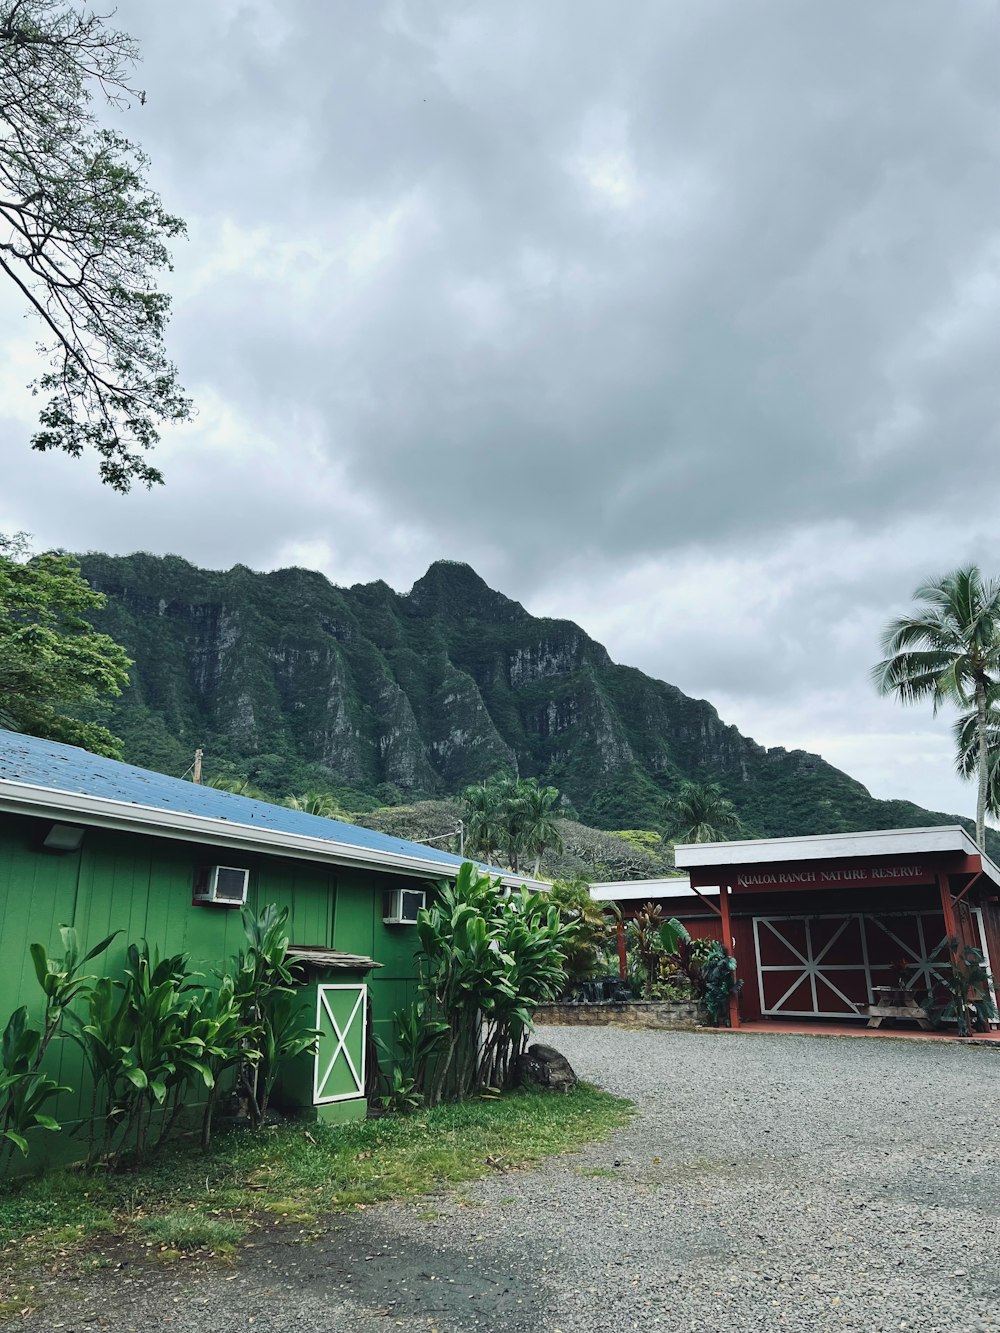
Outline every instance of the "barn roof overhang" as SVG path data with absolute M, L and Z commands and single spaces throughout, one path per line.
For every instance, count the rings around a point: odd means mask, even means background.
M 919 867 L 926 873 L 981 875 L 1000 889 L 1000 868 L 981 852 L 962 825 L 949 825 L 903 830 L 883 830 L 774 839 L 758 839 L 716 843 L 682 844 L 675 847 L 675 864 L 688 871 L 692 886 L 737 882 L 740 870 L 806 866 L 816 866 L 816 883 L 812 886 L 805 877 L 795 888 L 828 887 L 820 863 L 872 868 L 873 877 L 891 883 L 885 872 L 898 862 L 898 884 L 906 881 L 906 871 Z M 753 887 L 765 888 L 763 882 Z
M 0 779 L 0 811 L 201 844 L 231 850 L 361 868 L 425 879 L 453 879 L 459 867 L 433 858 L 370 848 L 329 839 L 242 824 L 234 820 L 215 818 Z M 481 869 L 499 878 L 505 887 L 549 890 L 549 884 L 485 866 Z

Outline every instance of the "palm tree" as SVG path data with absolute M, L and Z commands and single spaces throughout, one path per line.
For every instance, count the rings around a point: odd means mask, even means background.
M 995 817 L 1000 816 L 1000 691 L 988 690 L 987 697 L 986 728 L 988 757 L 987 814 Z M 952 728 L 956 745 L 956 769 L 961 776 L 970 780 L 977 777 L 979 756 L 978 727 L 978 716 L 974 709 L 961 714 Z
M 665 803 L 667 822 L 666 836 L 676 842 L 699 843 L 722 841 L 739 836 L 746 831 L 732 802 L 724 796 L 719 783 L 684 781 L 676 794 Z
M 204 786 L 257 800 L 275 803 L 273 798 L 252 784 L 248 778 L 242 778 L 227 776 L 217 776 L 205 780 Z
M 537 879 L 543 854 L 549 848 L 562 852 L 563 841 L 555 820 L 554 812 L 560 797 L 559 791 L 552 786 L 540 787 L 534 779 L 523 784 L 524 822 L 524 843 L 534 856 L 533 876 Z
M 326 818 L 338 820 L 345 820 L 349 817 L 331 793 L 311 791 L 298 796 L 287 796 L 282 803 L 286 807 Z
M 463 817 L 465 829 L 465 853 L 486 863 L 491 861 L 495 850 L 503 843 L 503 832 L 500 822 L 496 792 L 492 784 L 484 783 L 466 788 L 463 794 Z
M 491 780 L 489 785 L 495 804 L 497 824 L 501 835 L 497 847 L 504 852 L 506 863 L 515 873 L 519 872 L 521 855 L 526 849 L 526 834 L 528 818 L 528 793 L 532 785 L 531 781 L 504 775 Z
M 985 820 L 989 795 L 990 759 L 989 697 L 1000 684 L 1000 579 L 985 580 L 977 566 L 971 565 L 921 585 L 913 594 L 918 606 L 914 614 L 890 621 L 882 635 L 883 660 L 872 669 L 873 682 L 883 695 L 895 694 L 904 705 L 930 698 L 935 713 L 946 701 L 973 712 L 974 763 L 969 768 L 977 777 L 976 839 L 979 847 L 985 851 Z
M 552 787 L 540 788 L 535 778 L 525 779 L 498 774 L 481 784 L 467 788 L 463 795 L 467 853 L 487 862 L 495 855 L 500 856 L 513 871 L 518 872 L 521 857 L 528 851 L 535 857 L 535 872 L 537 876 L 541 857 L 547 847 L 562 847 L 561 838 L 552 813 L 559 799 L 559 791 Z

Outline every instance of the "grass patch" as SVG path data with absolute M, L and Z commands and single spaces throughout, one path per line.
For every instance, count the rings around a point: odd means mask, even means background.
M 207 1155 L 192 1145 L 178 1145 L 161 1152 L 141 1173 L 116 1176 L 69 1169 L 15 1182 L 0 1191 L 0 1238 L 9 1275 L 14 1261 L 20 1269 L 67 1251 L 98 1234 L 138 1235 L 172 1251 L 232 1246 L 260 1216 L 301 1222 L 331 1211 L 390 1200 L 409 1200 L 501 1170 L 521 1167 L 604 1137 L 629 1119 L 631 1104 L 595 1088 L 582 1084 L 566 1095 L 521 1091 L 500 1098 L 446 1105 L 405 1117 L 390 1117 L 338 1125 L 285 1126 L 258 1134 L 236 1133 L 220 1138 Z
M 217 1253 L 231 1252 L 238 1241 L 242 1239 L 248 1228 L 246 1222 L 213 1218 L 197 1211 L 167 1213 L 142 1219 L 135 1225 L 137 1234 L 168 1250 L 181 1251 L 209 1249 Z

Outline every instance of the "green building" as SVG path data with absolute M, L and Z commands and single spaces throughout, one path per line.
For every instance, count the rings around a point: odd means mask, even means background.
M 340 1120 L 366 1114 L 366 1014 L 375 1033 L 388 1040 L 393 1012 L 413 997 L 417 982 L 415 914 L 436 881 L 454 876 L 462 860 L 446 852 L 347 824 L 154 773 L 61 744 L 0 730 L 0 1029 L 22 1003 L 37 1017 L 43 1002 L 29 956 L 29 944 L 40 941 L 53 956 L 60 952 L 58 926 L 74 924 L 85 947 L 120 929 L 122 933 L 94 966 L 109 977 L 119 976 L 127 943 L 145 940 L 162 954 L 187 953 L 192 967 L 210 977 L 238 950 L 242 939 L 240 908 L 244 902 L 257 910 L 270 903 L 289 909 L 290 935 L 305 972 L 303 996 L 322 1034 L 317 1053 L 287 1079 L 286 1098 L 307 1113 Z M 71 1041 L 51 1046 L 45 1069 L 75 1091 L 63 1095 L 55 1112 L 65 1133 L 39 1136 L 36 1150 L 85 1144 L 87 1136 L 67 1134 L 90 1114 L 91 1093 L 80 1055 Z M 512 887 L 532 881 L 503 873 L 503 883 Z

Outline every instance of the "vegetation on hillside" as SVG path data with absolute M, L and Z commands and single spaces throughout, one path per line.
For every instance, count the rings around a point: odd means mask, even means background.
M 450 797 L 493 772 L 506 771 L 557 788 L 572 805 L 559 812 L 600 829 L 666 830 L 664 804 L 684 782 L 717 783 L 745 826 L 760 837 L 953 823 L 956 816 L 927 811 L 909 802 L 874 800 L 863 785 L 812 754 L 758 746 L 721 722 L 712 705 L 610 660 L 605 650 L 571 622 L 537 618 L 487 586 L 468 566 L 438 561 L 405 597 L 381 583 L 338 589 L 317 573 L 295 568 L 259 575 L 240 565 L 227 572 L 202 572 L 178 557 L 83 557 L 84 573 L 109 599 L 98 623 L 135 658 L 131 687 L 114 706 L 113 724 L 129 759 L 179 776 L 189 769 L 195 748 L 204 748 L 206 771 L 242 778 L 276 797 L 327 790 L 351 813 Z

